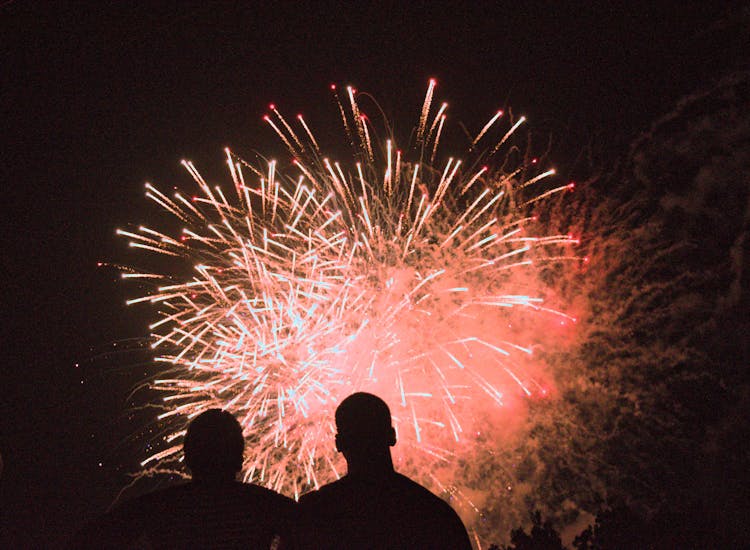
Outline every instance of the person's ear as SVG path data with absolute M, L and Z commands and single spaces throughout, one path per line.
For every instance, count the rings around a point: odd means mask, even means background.
M 395 446 L 396 442 L 396 434 L 395 429 L 391 426 L 388 441 L 389 446 Z

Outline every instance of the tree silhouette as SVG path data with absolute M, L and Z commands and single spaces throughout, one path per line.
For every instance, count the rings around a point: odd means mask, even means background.
M 590 526 L 578 535 L 573 542 L 573 547 L 578 550 L 615 550 L 646 549 L 651 547 L 649 543 L 652 534 L 648 524 L 628 507 L 623 505 L 604 509 L 597 515 L 594 525 Z
M 511 536 L 511 545 L 505 546 L 502 550 L 564 550 L 559 533 L 553 528 L 549 520 L 542 522 L 541 512 L 537 510 L 531 514 L 532 522 L 532 527 L 530 533 L 526 533 L 522 526 L 512 531 Z M 493 545 L 489 550 L 501 550 L 500 547 Z

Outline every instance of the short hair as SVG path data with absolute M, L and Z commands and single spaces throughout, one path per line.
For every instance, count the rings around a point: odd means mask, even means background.
M 387 404 L 380 398 L 372 394 L 363 392 L 357 392 L 344 399 L 336 409 L 335 418 L 338 436 L 345 439 L 349 444 L 388 445 L 395 445 L 395 439 L 390 410 Z
M 234 416 L 228 412 L 220 409 L 209 409 L 199 415 L 189 424 L 184 441 L 184 450 L 185 460 L 193 475 L 208 476 L 235 474 L 242 468 L 245 442 L 241 426 Z

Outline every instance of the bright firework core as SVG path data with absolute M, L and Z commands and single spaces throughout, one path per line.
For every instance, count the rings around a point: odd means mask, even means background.
M 187 421 L 207 408 L 230 410 L 244 426 L 248 449 L 243 477 L 296 497 L 344 473 L 333 444 L 333 413 L 340 400 L 360 389 L 382 396 L 392 409 L 399 440 L 395 453 L 399 467 L 428 485 L 451 491 L 455 480 L 437 479 L 428 465 L 453 461 L 474 440 L 476 427 L 486 412 L 547 392 L 542 370 L 534 359 L 534 349 L 548 339 L 548 327 L 575 320 L 546 303 L 538 276 L 542 267 L 578 258 L 565 249 L 577 241 L 567 234 L 544 234 L 533 212 L 543 200 L 572 187 L 548 184 L 554 172 L 506 145 L 525 119 L 506 121 L 501 112 L 493 116 L 470 144 L 472 167 L 454 157 L 441 160 L 439 143 L 446 117 L 446 104 L 431 113 L 435 82 L 431 80 L 414 137 L 406 154 L 397 148 L 393 139 L 374 144 L 371 121 L 361 112 L 354 89 L 348 88 L 345 102 L 333 91 L 353 153 L 352 162 L 340 163 L 324 157 L 307 122 L 299 115 L 296 131 L 273 105 L 266 120 L 284 142 L 294 159 L 283 171 L 275 161 L 255 167 L 226 151 L 232 187 L 209 186 L 191 162 L 182 162 L 199 186 L 199 194 L 168 196 L 147 183 L 147 196 L 185 224 L 181 234 L 170 235 L 144 227 L 118 233 L 129 237 L 131 246 L 194 263 L 193 274 L 124 272 L 122 277 L 157 283 L 149 293 L 128 302 L 151 302 L 159 316 L 151 326 L 158 370 L 151 387 L 162 394 L 165 411 L 159 418 L 172 428 L 157 451 L 142 462 L 152 472 L 171 469 L 181 458 L 181 443 Z

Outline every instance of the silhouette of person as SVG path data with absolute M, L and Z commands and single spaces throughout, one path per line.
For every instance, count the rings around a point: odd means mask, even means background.
M 394 471 L 390 448 L 397 442 L 388 405 L 375 395 L 360 392 L 351 395 L 341 402 L 335 413 L 337 430 L 336 447 L 345 457 L 349 469 L 346 476 L 300 498 L 300 520 L 294 540 L 298 548 L 353 548 L 384 549 L 411 548 L 469 550 L 471 546 L 466 530 L 459 517 L 448 504 L 417 483 Z
M 71 548 L 275 548 L 288 537 L 296 515 L 296 505 L 293 500 L 256 485 L 239 482 L 235 479 L 242 466 L 245 442 L 241 426 L 230 413 L 217 409 L 210 409 L 197 416 L 189 425 L 184 441 L 185 461 L 193 476 L 190 482 L 154 492 L 126 502 L 87 526 L 76 535 Z

